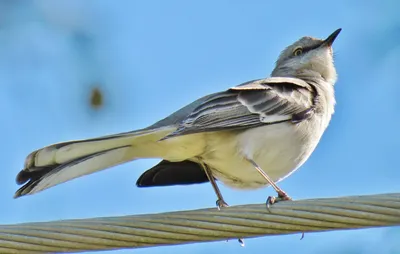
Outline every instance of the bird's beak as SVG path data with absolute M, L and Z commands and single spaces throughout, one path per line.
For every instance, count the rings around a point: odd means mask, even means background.
M 341 31 L 343 29 L 339 28 L 330 35 L 324 40 L 320 46 L 321 47 L 330 47 L 333 43 Z

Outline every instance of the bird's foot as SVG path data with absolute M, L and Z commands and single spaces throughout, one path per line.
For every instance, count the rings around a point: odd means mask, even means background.
M 216 205 L 219 211 L 220 209 L 221 211 L 221 208 L 225 207 L 229 207 L 229 206 L 223 199 L 219 199 L 216 201 Z
M 279 191 L 277 197 L 269 196 L 267 199 L 266 204 L 268 211 L 270 207 L 270 206 L 278 202 L 283 201 L 291 201 L 292 199 L 291 197 L 287 195 L 284 191 Z
M 278 202 L 283 201 L 292 201 L 292 198 L 285 193 L 284 191 L 280 191 L 279 193 L 278 191 L 278 197 L 269 196 L 267 199 L 266 204 L 268 211 L 270 211 L 270 206 Z M 300 239 L 301 241 L 304 237 L 304 233 L 303 231 Z

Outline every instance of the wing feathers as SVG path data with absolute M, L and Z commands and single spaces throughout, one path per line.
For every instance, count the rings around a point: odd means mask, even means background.
M 181 135 L 211 131 L 248 128 L 255 127 L 265 124 L 272 124 L 279 123 L 283 121 L 290 121 L 296 117 L 296 122 L 306 119 L 299 117 L 298 113 L 304 116 L 310 115 L 302 113 L 313 111 L 315 94 L 311 85 L 299 79 L 291 78 L 269 78 L 246 83 L 209 97 L 202 103 L 185 119 L 181 123 L 176 131 L 165 137 L 162 140 Z

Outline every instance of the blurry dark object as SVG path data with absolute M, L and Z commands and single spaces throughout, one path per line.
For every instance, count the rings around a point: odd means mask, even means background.
M 103 96 L 103 94 L 99 88 L 93 88 L 90 95 L 90 104 L 92 108 L 97 109 L 98 109 L 103 106 L 104 101 Z

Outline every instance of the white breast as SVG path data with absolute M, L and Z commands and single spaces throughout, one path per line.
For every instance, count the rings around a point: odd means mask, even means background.
M 276 183 L 289 175 L 306 161 L 315 148 L 321 137 L 324 129 L 320 124 L 312 120 L 295 125 L 291 123 L 284 123 L 272 125 L 268 125 L 250 129 L 239 133 L 232 133 L 223 137 L 219 137 L 215 134 L 209 136 L 208 140 L 214 149 L 208 153 L 203 157 L 205 162 L 214 170 L 214 176 L 219 180 L 230 187 L 242 189 L 254 189 L 267 186 L 267 182 L 245 158 L 253 159 Z M 312 131 L 306 131 L 311 128 Z

